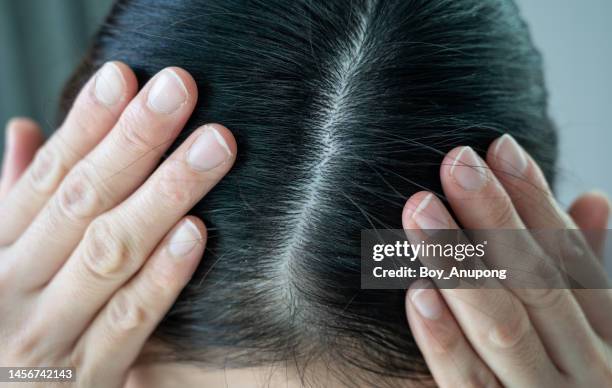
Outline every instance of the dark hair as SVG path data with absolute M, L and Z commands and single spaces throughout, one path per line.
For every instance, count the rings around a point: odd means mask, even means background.
M 190 122 L 172 148 L 203 122 L 221 122 L 234 132 L 240 153 L 233 171 L 190 213 L 203 217 L 211 234 L 202 264 L 155 334 L 172 348 L 172 357 L 215 365 L 240 366 L 290 362 L 300 369 L 320 359 L 333 365 L 348 383 L 367 378 L 383 386 L 386 377 L 426 378 L 428 371 L 406 323 L 403 290 L 360 290 L 360 230 L 372 228 L 401 228 L 401 211 L 407 197 L 424 188 L 441 194 L 438 169 L 445 153 L 457 145 L 470 145 L 483 155 L 492 140 L 505 132 L 511 133 L 535 159 L 552 182 L 557 149 L 555 131 L 547 113 L 547 99 L 539 56 L 513 2 L 501 0 L 357 0 L 347 1 L 285 0 L 130 0 L 117 3 L 96 38 L 90 53 L 66 90 L 64 101 L 68 107 L 80 86 L 105 60 L 121 60 L 134 68 L 141 83 L 166 66 L 175 65 L 187 69 L 199 84 L 200 98 Z

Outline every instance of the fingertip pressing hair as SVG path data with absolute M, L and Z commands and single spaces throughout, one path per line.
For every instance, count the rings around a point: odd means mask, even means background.
M 154 335 L 168 346 L 167 357 L 216 367 L 249 366 L 289 363 L 305 372 L 313 362 L 324 360 L 349 385 L 365 381 L 393 385 L 394 378 L 428 379 L 427 367 L 407 326 L 403 290 L 364 290 L 360 288 L 360 230 L 375 228 L 401 228 L 401 213 L 406 198 L 423 189 L 441 192 L 438 170 L 445 153 L 459 145 L 469 145 L 483 155 L 491 142 L 505 132 L 511 133 L 542 167 L 548 180 L 553 182 L 557 148 L 555 130 L 547 113 L 547 98 L 539 56 L 513 2 L 501 0 L 369 0 L 345 1 L 217 0 L 200 1 L 120 0 L 95 38 L 90 53 L 65 90 L 63 110 L 70 105 L 79 86 L 98 66 L 110 59 L 124 61 L 135 70 L 142 83 L 162 68 L 176 64 L 188 70 L 198 84 L 200 95 L 197 108 L 175 146 L 202 122 L 220 122 L 232 130 L 238 142 L 237 163 L 229 175 L 190 213 L 205 219 L 210 235 L 202 264 Z

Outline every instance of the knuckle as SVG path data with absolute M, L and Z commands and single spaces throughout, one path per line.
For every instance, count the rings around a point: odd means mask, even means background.
M 195 196 L 194 187 L 192 183 L 192 179 L 186 171 L 185 167 L 182 162 L 168 160 L 169 163 L 161 169 L 159 177 L 155 183 L 157 190 L 163 197 L 161 204 L 173 209 L 178 206 L 187 205 L 194 201 Z
M 492 225 L 503 226 L 511 225 L 513 220 L 515 216 L 515 212 L 514 208 L 512 204 L 508 198 L 505 197 L 498 200 L 491 201 L 487 201 L 488 203 L 486 214 L 487 218 L 492 222 Z
M 430 328 L 435 339 L 432 343 L 432 348 L 436 353 L 441 354 L 448 354 L 450 355 L 454 353 L 462 338 L 461 333 L 457 333 L 454 327 L 448 327 L 451 325 L 440 324 Z
M 104 200 L 104 196 L 92 176 L 92 172 L 87 168 L 80 166 L 71 171 L 60 187 L 59 194 L 59 206 L 63 214 L 72 219 L 86 219 L 96 215 L 103 206 Z
M 55 146 L 53 146 L 53 142 L 49 142 L 36 153 L 30 172 L 29 176 L 32 188 L 38 193 L 47 195 L 53 192 L 59 185 L 64 174 L 64 167 L 63 167 L 58 153 Z
M 64 212 L 60 208 L 59 206 L 50 206 L 49 211 L 41 212 L 41 222 L 37 222 L 32 224 L 32 228 L 36 234 L 47 236 L 49 238 L 54 240 L 61 237 L 60 235 L 50 234 L 50 231 L 60 230 L 66 226 L 66 221 Z
M 488 334 L 489 336 L 489 342 L 494 344 L 498 348 L 514 351 L 524 348 L 525 340 L 530 329 L 530 323 L 525 313 L 521 313 L 517 314 L 508 314 L 506 319 L 499 319 L 494 322 Z
M 98 126 L 91 114 L 93 107 L 87 102 L 80 98 L 77 98 L 74 102 L 72 110 L 69 113 L 65 121 L 57 131 L 70 136 L 71 133 L 88 134 L 92 132 L 92 128 L 96 128 Z
M 82 375 L 84 361 L 86 357 L 85 352 L 85 347 L 81 346 L 77 346 L 73 351 L 69 353 L 68 358 L 69 366 L 74 368 L 79 371 L 79 375 Z
M 181 288 L 184 284 L 184 277 L 179 275 L 176 270 L 160 265 L 154 266 L 151 271 L 148 271 L 145 277 L 145 282 L 146 294 L 153 296 L 157 299 L 163 299 L 167 296 L 174 293 L 176 289 Z
M 610 357 L 612 352 L 605 342 L 598 339 L 589 338 L 589 340 L 585 341 L 581 351 L 579 364 L 584 365 L 589 365 L 595 376 L 599 375 L 603 376 L 607 375 L 611 378 L 607 380 L 612 382 L 612 366 L 610 363 Z
M 553 309 L 561 311 L 565 308 L 569 309 L 569 306 L 566 292 L 569 292 L 565 289 L 545 288 L 519 289 L 518 290 L 521 299 L 529 308 L 536 309 Z
M 12 335 L 12 339 L 9 348 L 11 350 L 9 357 L 12 361 L 19 362 L 31 362 L 36 361 L 34 357 L 41 357 L 39 349 L 41 344 L 45 338 L 45 330 L 38 324 L 30 324 L 25 326 L 16 333 Z
M 466 383 L 461 385 L 470 388 L 494 388 L 500 386 L 497 380 L 493 374 L 484 366 L 481 365 L 477 367 L 472 369 L 465 382 Z
M 113 117 L 113 113 L 104 106 L 98 103 L 96 99 L 86 98 L 77 98 L 74 103 L 73 108 L 68 117 L 63 127 L 71 133 L 77 132 L 92 137 L 97 137 L 100 131 L 101 125 L 100 126 L 101 120 L 105 120 L 109 117 Z
M 122 238 L 113 226 L 106 216 L 101 216 L 92 222 L 86 232 L 84 242 L 85 245 L 83 261 L 86 269 L 90 274 L 100 278 L 108 278 L 120 273 L 128 271 L 133 257 L 133 250 L 126 238 Z
M 481 311 L 486 311 L 488 316 L 495 322 L 505 322 L 508 318 L 522 313 L 519 301 L 514 296 L 503 289 L 490 289 L 487 295 L 477 299 L 476 305 L 480 306 Z
M 110 335 L 115 338 L 123 337 L 125 333 L 129 333 L 135 329 L 142 326 L 147 319 L 147 311 L 137 296 L 129 294 L 126 292 L 119 292 L 109 306 L 109 311 L 107 323 L 109 327 Z
M 532 290 L 537 297 L 541 294 L 547 295 L 545 289 L 549 289 L 549 291 L 556 289 L 560 290 L 567 287 L 566 282 L 567 284 L 568 279 L 564 273 L 562 267 L 564 263 L 559 262 L 542 252 L 529 255 L 535 258 L 528 261 L 535 261 L 532 263 L 527 262 L 528 272 L 533 278 L 531 284 L 537 285 L 535 289 L 540 288 L 544 290 Z
M 76 372 L 77 385 L 80 387 L 92 387 L 96 386 L 94 377 L 95 369 L 95 365 L 91 365 L 91 355 L 86 346 L 79 344 L 67 355 L 68 366 L 73 368 Z
M 129 110 L 124 112 L 125 115 L 122 119 L 121 125 L 118 129 L 119 143 L 130 151 L 133 151 L 139 153 L 145 153 L 150 151 L 155 147 L 154 140 L 154 134 L 157 132 L 153 130 L 147 130 L 144 125 L 141 125 L 143 120 L 138 116 L 140 115 Z

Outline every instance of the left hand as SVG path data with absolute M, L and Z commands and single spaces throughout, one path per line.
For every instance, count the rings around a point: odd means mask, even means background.
M 608 289 L 555 289 L 537 290 L 501 288 L 495 289 L 437 289 L 419 280 L 408 292 L 406 306 L 410 327 L 437 384 L 442 387 L 612 387 L 612 292 Z M 457 147 L 446 156 L 440 171 L 444 193 L 462 226 L 469 229 L 606 229 L 610 205 L 604 196 L 593 193 L 584 195 L 575 202 L 568 214 L 559 207 L 538 165 L 512 137 L 504 135 L 491 144 L 485 162 L 470 147 Z M 403 213 L 403 229 L 454 229 L 459 227 L 440 200 L 429 192 L 420 192 L 409 198 Z M 595 252 L 600 252 L 604 242 L 602 238 L 591 238 L 585 248 L 589 253 L 586 265 L 598 265 Z
M 40 132 L 35 124 L 26 120 L 10 121 L 1 186 L 3 192 L 0 199 L 0 365 L 13 369 L 14 380 L 37 375 L 48 386 L 56 383 L 72 387 L 123 387 L 145 343 L 191 277 L 203 255 L 207 230 L 200 219 L 184 215 L 228 173 L 235 159 L 236 143 L 230 130 L 218 124 L 208 124 L 192 131 L 181 144 L 161 161 L 164 154 L 180 133 L 196 106 L 197 88 L 195 80 L 183 69 L 169 66 L 156 74 L 139 90 L 134 72 L 124 63 L 113 61 L 102 66 L 81 89 L 65 119 L 48 141 L 37 150 Z M 57 375 L 41 376 L 26 367 L 62 367 Z M 56 381 L 63 377 L 72 378 L 70 383 Z
M 7 194 L 30 164 L 33 159 L 36 152 L 43 143 L 44 138 L 40 129 L 34 121 L 26 118 L 14 118 L 8 122 L 6 128 L 5 151 L 3 156 L 2 171 L 0 182 L 0 200 Z

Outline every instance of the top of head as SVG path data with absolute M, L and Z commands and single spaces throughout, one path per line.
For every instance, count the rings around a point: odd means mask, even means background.
M 133 68 L 142 82 L 164 67 L 174 65 L 187 69 L 199 84 L 200 98 L 194 114 L 176 145 L 196 126 L 213 121 L 225 124 L 236 136 L 239 152 L 235 168 L 192 212 L 203 218 L 210 229 L 208 247 L 200 269 L 156 332 L 174 351 L 172 356 L 215 364 L 257 365 L 290 360 L 301 366 L 314 359 L 332 361 L 339 371 L 355 368 L 390 376 L 410 376 L 427 370 L 405 323 L 401 290 L 360 290 L 359 230 L 377 227 L 401 228 L 401 210 L 406 198 L 422 188 L 440 192 L 439 165 L 445 153 L 457 145 L 469 145 L 482 153 L 493 139 L 505 131 L 513 134 L 541 165 L 548 179 L 552 181 L 557 140 L 546 110 L 546 96 L 539 57 L 513 3 L 501 0 L 362 0 L 349 2 L 260 0 L 156 1 L 132 0 L 118 2 L 95 40 L 90 56 L 77 72 L 64 98 L 69 104 L 77 88 L 104 60 L 122 60 Z

